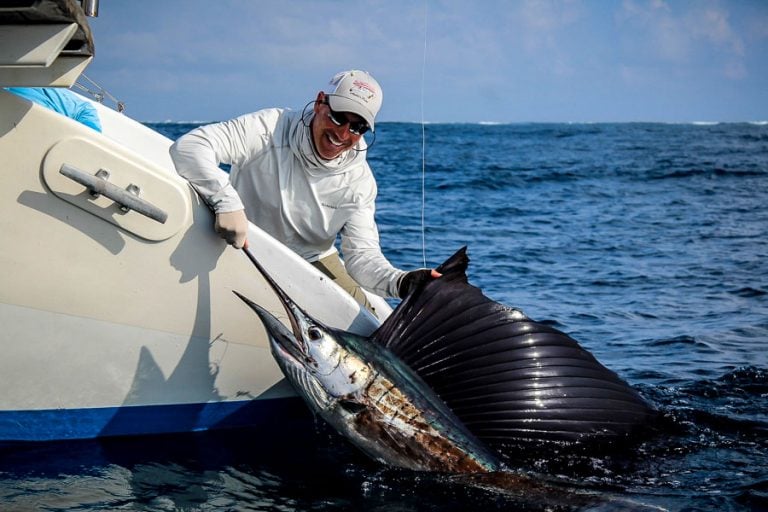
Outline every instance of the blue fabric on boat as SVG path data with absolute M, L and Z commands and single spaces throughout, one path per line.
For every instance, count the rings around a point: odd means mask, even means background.
M 101 132 L 102 128 L 98 114 L 95 108 L 87 101 L 68 89 L 62 88 L 41 88 L 11 87 L 6 89 L 10 92 L 51 109 L 94 129 L 95 130 Z

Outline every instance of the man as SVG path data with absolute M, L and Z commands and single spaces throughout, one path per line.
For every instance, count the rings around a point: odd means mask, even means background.
M 338 73 L 331 81 L 332 91 L 318 93 L 316 99 L 299 112 L 283 109 L 266 109 L 223 122 L 200 127 L 181 137 L 170 149 L 178 173 L 189 181 L 216 214 L 215 230 L 230 244 L 239 249 L 247 246 L 247 218 L 306 259 L 348 291 L 357 301 L 371 309 L 360 287 L 385 297 L 404 297 L 413 286 L 438 274 L 425 268 L 406 273 L 392 266 L 382 253 L 374 217 L 377 190 L 375 180 L 366 160 L 367 145 L 362 134 L 375 129 L 374 122 L 382 103 L 382 91 L 377 81 L 367 71 L 352 70 Z M 334 246 L 337 234 L 341 234 L 341 250 L 346 261 L 343 265 Z M 229 175 L 218 167 L 223 163 L 232 166 Z

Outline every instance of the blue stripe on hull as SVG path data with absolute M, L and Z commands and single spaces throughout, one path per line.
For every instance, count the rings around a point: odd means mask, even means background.
M 297 397 L 275 399 L 217 402 L 198 404 L 184 404 L 75 409 L 61 409 L 22 411 L 0 411 L 0 441 L 44 441 L 94 438 L 98 437 L 188 432 L 223 428 L 267 426 L 278 418 L 282 421 L 306 418 L 308 411 L 305 404 Z

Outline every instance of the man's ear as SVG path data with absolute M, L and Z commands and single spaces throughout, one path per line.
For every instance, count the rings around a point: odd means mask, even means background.
M 314 103 L 313 109 L 315 113 L 318 113 L 319 107 L 321 105 L 326 101 L 326 96 L 324 92 L 320 91 L 318 94 Z

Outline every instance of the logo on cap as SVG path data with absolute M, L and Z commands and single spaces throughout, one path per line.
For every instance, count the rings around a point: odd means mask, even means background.
M 354 80 L 352 86 L 349 91 L 350 95 L 357 97 L 367 103 L 369 101 L 375 96 L 376 92 L 375 88 L 366 82 L 359 80 Z

